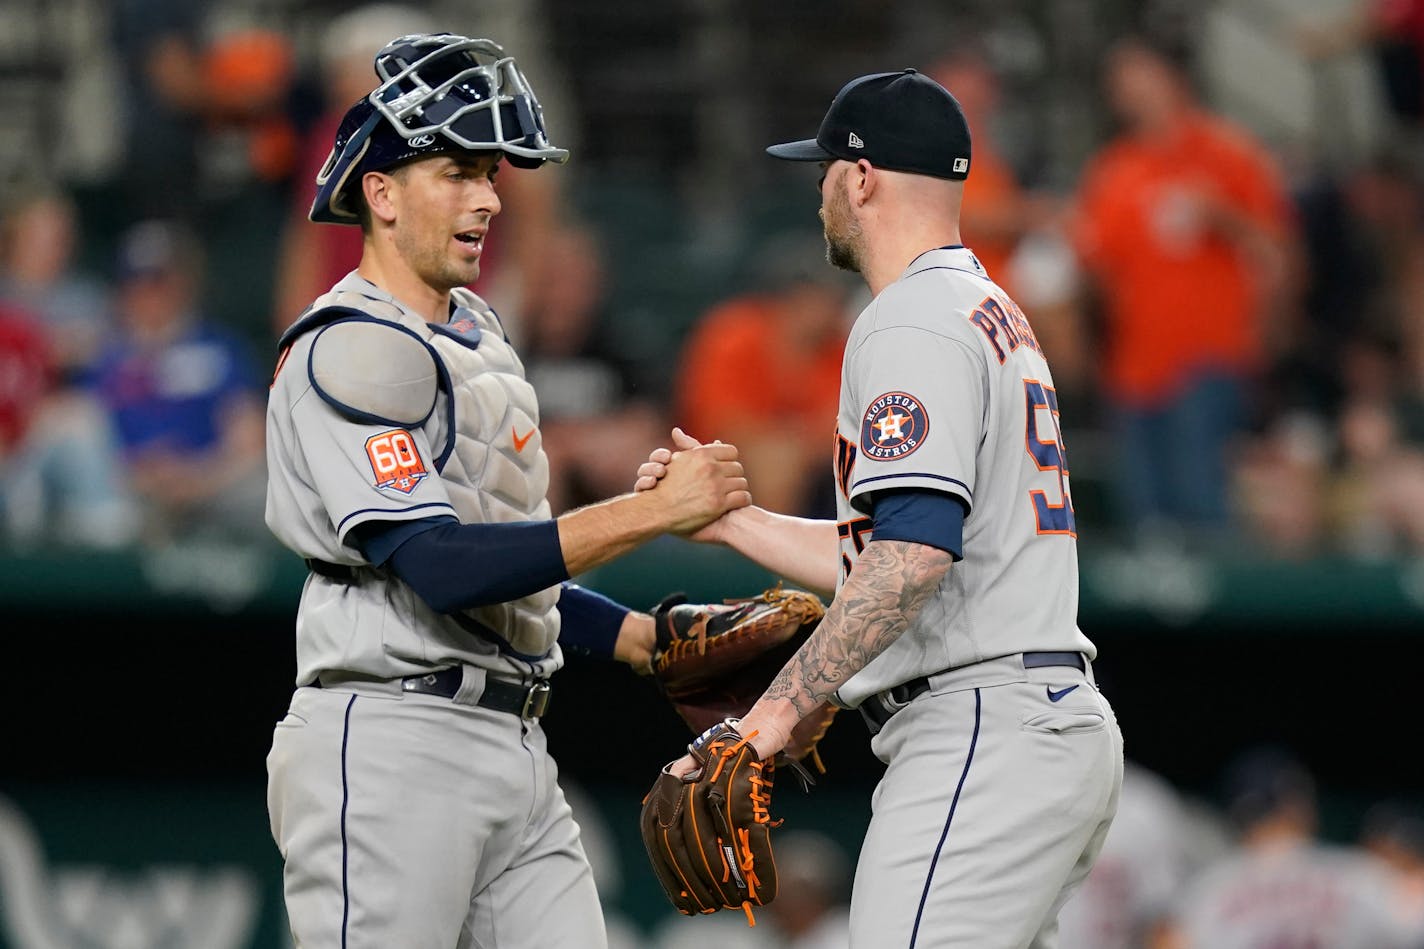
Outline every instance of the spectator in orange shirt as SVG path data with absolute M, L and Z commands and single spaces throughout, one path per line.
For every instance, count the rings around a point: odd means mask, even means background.
M 1105 82 L 1111 105 L 1125 129 L 1091 161 L 1081 184 L 1075 239 L 1105 310 L 1105 349 L 1100 383 L 1116 429 L 1118 496 L 1124 523 L 1150 530 L 1164 517 L 1192 528 L 1218 528 L 1226 521 L 1229 473 L 1225 453 L 1245 417 L 1247 386 L 1263 362 L 1266 318 L 1283 290 L 1292 212 L 1269 156 L 1246 133 L 1205 112 L 1195 101 L 1184 66 L 1171 53 L 1137 37 L 1118 44 L 1110 54 Z
M 676 416 L 687 433 L 706 441 L 720 439 L 737 445 L 748 477 L 756 486 L 758 502 L 771 508 L 809 515 L 823 514 L 826 501 L 816 492 L 829 460 L 837 412 L 849 288 L 836 270 L 826 267 L 821 239 L 798 235 L 773 238 L 757 252 L 755 292 L 723 302 L 704 315 L 682 354 Z

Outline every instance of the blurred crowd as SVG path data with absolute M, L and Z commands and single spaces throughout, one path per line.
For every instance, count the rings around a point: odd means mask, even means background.
M 648 92 L 646 114 L 613 105 L 580 75 L 598 14 L 561 3 L 494 3 L 477 15 L 454 6 L 279 4 L 130 0 L 90 9 L 99 23 L 29 52 L 48 63 L 36 96 L 61 86 L 77 120 L 49 154 L 30 148 L 0 183 L 0 523 L 10 545 L 120 547 L 195 534 L 261 539 L 263 387 L 279 331 L 359 259 L 359 233 L 304 220 L 339 115 L 372 85 L 371 55 L 398 33 L 446 28 L 503 39 L 538 84 L 555 140 L 593 155 L 592 164 L 537 174 L 508 170 L 479 290 L 499 310 L 539 392 L 556 511 L 625 490 L 635 465 L 672 425 L 741 445 L 757 498 L 774 509 L 829 514 L 827 467 L 842 341 L 865 291 L 824 263 L 811 186 L 757 165 L 759 144 L 693 65 L 684 104 L 696 127 L 666 123 L 667 104 Z M 1424 548 L 1424 1 L 1319 0 L 1287 15 L 1263 2 L 1223 0 L 1207 12 L 1175 2 L 1117 4 L 1097 27 L 1089 84 L 1072 115 L 1034 115 L 1028 90 L 1056 85 L 1053 27 L 1071 4 L 1009 4 L 971 35 L 948 21 L 911 35 L 903 12 L 866 37 L 860 60 L 893 68 L 912 58 L 960 97 L 976 137 L 964 212 L 964 240 L 1028 313 L 1053 366 L 1066 425 L 1078 522 L 1093 539 L 1258 550 L 1281 556 L 1401 556 Z M 1299 71 L 1322 76 L 1344 57 L 1367 66 L 1370 80 L 1340 114 L 1371 111 L 1380 118 L 1363 144 L 1341 147 L 1331 97 L 1318 93 L 1313 120 L 1289 130 L 1259 114 L 1228 115 L 1208 68 L 1213 15 L 1238 15 Z M 695 61 L 734 49 L 747 35 L 706 10 L 692 26 Z M 822 26 L 828 50 L 876 16 L 865 4 L 840 0 L 841 34 Z M 825 73 L 824 63 L 783 98 L 813 103 L 799 119 L 765 108 L 797 134 L 823 108 L 802 88 Z M 602 27 L 627 29 L 639 4 L 610 4 Z M 744 195 L 722 167 L 741 147 L 749 172 Z M 663 174 L 645 162 L 711 142 Z M 756 43 L 775 42 L 784 21 L 755 21 Z M 11 71 L 28 69 L 23 43 L 0 50 Z M 642 121 L 666 126 L 658 147 L 633 133 Z M 1083 147 L 1047 149 L 1067 122 Z M 661 16 L 628 40 L 660 43 Z M 90 0 L 74 0 L 43 16 L 78 15 Z M 618 163 L 616 141 L 626 134 L 630 168 Z M 793 66 L 811 54 L 787 47 Z
M 1129 761 L 1117 816 L 1096 867 L 1059 913 L 1059 949 L 1417 949 L 1424 946 L 1424 812 L 1416 805 L 1388 801 L 1368 808 L 1357 823 L 1353 844 L 1324 843 L 1320 837 L 1321 816 L 1312 775 L 1300 761 L 1276 746 L 1248 750 L 1228 767 L 1209 800 L 1185 796 L 1155 773 Z M 817 831 L 795 830 L 774 838 L 779 878 L 778 898 L 758 912 L 755 930 L 733 913 L 694 919 L 671 917 L 646 936 L 616 914 L 611 914 L 611 947 L 684 949 L 715 944 L 730 949 L 844 949 L 853 869 L 843 843 Z
M 504 210 L 493 225 L 478 290 L 499 310 L 538 394 L 555 512 L 628 490 L 633 470 L 672 425 L 739 445 L 758 501 L 775 510 L 832 515 L 830 457 L 844 336 L 866 299 L 862 285 L 825 264 L 812 177 L 780 174 L 759 156 L 762 144 L 808 133 L 837 85 L 858 72 L 918 65 L 959 97 L 975 137 L 963 217 L 965 242 L 1026 311 L 1051 362 L 1063 412 L 1077 519 L 1087 540 L 1308 556 L 1389 557 L 1424 553 L 1424 0 L 1176 3 L 964 2 L 961 21 L 936 22 L 930 0 L 715 5 L 502 0 L 357 7 L 291 0 L 32 0 L 34 30 L 0 43 L 0 68 L 11 81 L 0 176 L 0 543 L 21 551 L 122 548 L 199 537 L 265 543 L 263 409 L 279 332 L 360 258 L 359 232 L 305 221 L 315 179 L 343 111 L 373 85 L 372 55 L 396 34 L 445 29 L 504 41 L 536 85 L 555 142 L 576 152 L 568 169 L 500 172 Z M 1404 807 L 1374 809 L 1352 849 L 1320 845 L 1310 775 L 1283 755 L 1262 752 L 1233 771 L 1220 813 L 1186 801 L 1153 774 L 1131 769 L 1101 864 L 1061 917 L 1064 949 L 1424 946 L 1424 818 Z M 657 946 L 729 945 L 836 947 L 851 860 L 822 837 L 788 834 L 778 849 L 784 892 L 751 935 L 738 919 L 670 920 Z M 1211 72 L 1244 22 L 1259 54 L 1235 100 Z M 1303 119 L 1270 108 L 1274 83 L 1309 88 Z M 759 56 L 785 65 L 785 89 L 749 81 Z M 1332 70 L 1351 63 L 1366 80 L 1341 97 Z

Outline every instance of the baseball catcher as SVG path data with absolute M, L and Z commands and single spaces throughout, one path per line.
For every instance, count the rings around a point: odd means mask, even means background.
M 753 926 L 752 905 L 766 905 L 776 894 L 777 882 L 770 840 L 772 779 L 778 761 L 791 765 L 807 784 L 811 780 L 798 761 L 809 756 L 820 772 L 825 770 L 815 749 L 838 709 L 827 702 L 799 724 L 785 750 L 773 759 L 759 760 L 747 736 L 738 732 L 736 717 L 750 709 L 788 659 L 812 633 L 826 611 L 815 595 L 777 587 L 751 598 L 710 605 L 687 604 L 680 595 L 667 598 L 654 611 L 658 650 L 652 670 L 664 693 L 698 737 L 688 747 L 699 768 L 681 779 L 664 768 L 642 805 L 641 832 L 654 872 L 675 908 L 685 915 L 742 907 Z

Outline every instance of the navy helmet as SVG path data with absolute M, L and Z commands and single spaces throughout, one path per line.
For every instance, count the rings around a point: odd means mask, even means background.
M 374 67 L 381 84 L 349 109 L 338 130 L 334 147 L 316 179 L 317 193 L 308 218 L 321 223 L 356 224 L 360 222 L 351 192 L 365 172 L 385 170 L 409 159 L 442 152 L 499 151 L 516 167 L 537 168 L 546 161 L 565 162 L 569 152 L 551 145 L 545 132 L 541 107 L 525 76 L 497 43 L 450 34 L 416 34 L 393 40 L 376 55 Z

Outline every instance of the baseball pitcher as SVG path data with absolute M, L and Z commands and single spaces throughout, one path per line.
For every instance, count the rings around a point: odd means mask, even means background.
M 1049 368 L 1028 319 L 959 240 L 959 209 L 971 158 L 969 130 L 957 102 L 943 87 L 913 70 L 856 78 L 837 94 L 814 139 L 770 147 L 775 158 L 820 163 L 821 211 L 830 263 L 860 273 L 875 296 L 853 325 L 845 350 L 834 455 L 839 522 L 790 518 L 752 507 L 730 513 L 697 536 L 730 545 L 796 584 L 836 594 L 823 621 L 747 715 L 668 768 L 692 784 L 707 781 L 711 763 L 749 739 L 762 762 L 778 753 L 799 721 L 826 700 L 862 711 L 886 771 L 873 799 L 873 817 L 859 857 L 851 902 L 851 946 L 999 949 L 1055 946 L 1057 911 L 1094 862 L 1116 808 L 1123 772 L 1122 741 L 1112 710 L 1095 685 L 1091 664 L 1097 650 L 1079 629 L 1076 529 L 1058 399 Z M 663 449 L 639 470 L 639 488 L 654 485 L 672 454 Z M 677 448 L 698 444 L 675 431 Z

